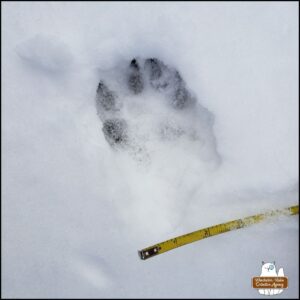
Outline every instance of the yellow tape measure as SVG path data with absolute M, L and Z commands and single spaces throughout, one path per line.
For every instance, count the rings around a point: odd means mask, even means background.
M 294 206 L 290 207 L 284 209 L 274 210 L 268 212 L 247 217 L 231 221 L 213 226 L 201 229 L 169 240 L 165 241 L 138 251 L 138 253 L 141 259 L 144 260 L 157 255 L 199 240 L 220 234 L 237 229 L 243 228 L 260 222 L 270 217 L 282 215 L 294 215 L 299 214 L 299 205 Z

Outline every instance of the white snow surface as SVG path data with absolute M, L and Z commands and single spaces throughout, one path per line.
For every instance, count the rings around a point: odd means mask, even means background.
M 229 2 L 225 3 L 155 2 L 85 2 L 7 2 L 2 4 L 2 223 L 2 294 L 3 298 L 42 297 L 54 298 L 149 297 L 228 297 L 264 297 L 251 287 L 251 277 L 260 275 L 261 261 L 273 261 L 284 270 L 289 279 L 289 288 L 276 298 L 295 297 L 299 296 L 299 216 L 276 218 L 258 225 L 203 240 L 144 261 L 138 259 L 137 250 L 179 235 L 208 226 L 272 209 L 298 204 L 298 144 L 298 93 L 298 3 L 280 2 Z M 152 125 L 165 120 L 174 121 L 171 111 L 159 105 L 160 97 L 153 92 L 141 94 L 142 102 L 129 108 L 128 120 L 136 125 L 137 141 L 142 142 L 138 129 L 147 137 L 147 155 L 138 160 L 125 151 L 113 151 L 102 133 L 102 123 L 97 114 L 95 100 L 97 86 L 104 73 L 118 77 L 118 67 L 136 57 L 156 57 L 178 70 L 198 102 L 213 117 L 212 130 L 202 141 L 207 146 L 212 136 L 216 143 L 204 156 L 196 143 L 185 139 L 163 142 L 154 138 Z M 193 124 L 203 133 L 209 122 L 194 114 L 181 117 L 185 124 Z M 127 105 L 133 99 L 124 88 L 118 91 L 119 97 Z

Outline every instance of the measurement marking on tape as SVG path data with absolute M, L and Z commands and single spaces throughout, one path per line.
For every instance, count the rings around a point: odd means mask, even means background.
M 138 251 L 138 253 L 141 259 L 144 260 L 171 250 L 194 242 L 203 239 L 234 230 L 243 228 L 262 222 L 268 218 L 283 215 L 289 216 L 299 214 L 299 205 L 295 205 L 287 208 L 274 210 L 268 212 L 255 215 L 235 220 L 205 228 L 183 235 L 171 239 L 151 246 Z

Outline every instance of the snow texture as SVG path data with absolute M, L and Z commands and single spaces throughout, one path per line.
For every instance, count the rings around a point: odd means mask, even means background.
M 6 298 L 125 297 L 183 297 L 254 298 L 265 297 L 251 287 L 251 277 L 260 275 L 261 261 L 276 261 L 289 279 L 289 287 L 276 298 L 297 297 L 299 292 L 299 227 L 298 216 L 277 218 L 258 225 L 210 238 L 143 261 L 136 255 L 138 250 L 169 238 L 208 226 L 275 208 L 286 207 L 298 203 L 298 117 L 298 3 L 281 2 L 175 3 L 71 2 L 6 2 L 2 5 L 2 118 L 2 164 L 2 242 L 2 296 Z

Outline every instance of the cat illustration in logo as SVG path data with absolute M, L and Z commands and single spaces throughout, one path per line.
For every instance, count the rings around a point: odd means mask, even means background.
M 261 275 L 259 276 L 268 277 L 283 277 L 284 275 L 283 268 L 280 268 L 278 272 L 278 274 L 276 270 L 275 261 L 270 263 L 265 263 L 263 260 L 261 270 Z M 261 294 L 266 295 L 274 295 L 281 294 L 283 291 L 283 289 L 260 289 L 257 291 Z

